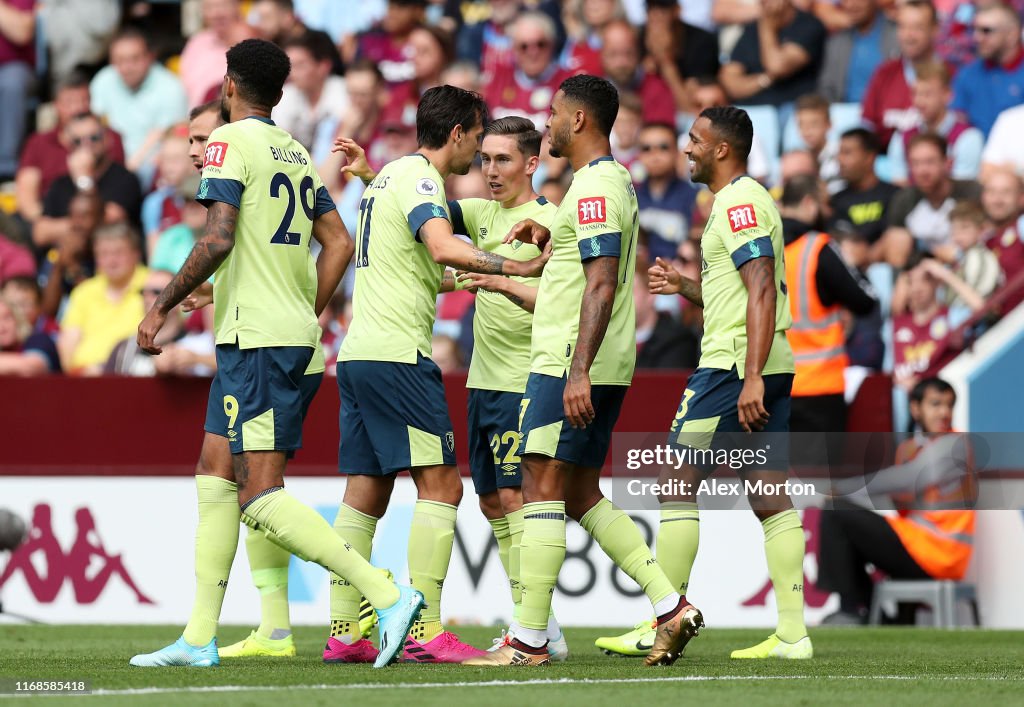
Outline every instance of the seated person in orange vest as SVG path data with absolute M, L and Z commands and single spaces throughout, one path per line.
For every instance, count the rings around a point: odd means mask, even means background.
M 896 466 L 879 472 L 865 484 L 860 480 L 861 491 L 874 496 L 887 493 L 900 510 L 898 515 L 884 516 L 848 500 L 835 502 L 835 510 L 821 514 L 818 587 L 840 594 L 840 609 L 822 622 L 833 625 L 865 624 L 874 586 L 867 569 L 869 563 L 893 579 L 914 580 L 959 580 L 964 576 L 971 556 L 976 514 L 971 509 L 977 490 L 964 439 L 950 427 L 956 396 L 952 386 L 937 377 L 919 381 L 910 394 L 910 412 L 917 430 L 914 437 L 903 442 L 896 450 Z

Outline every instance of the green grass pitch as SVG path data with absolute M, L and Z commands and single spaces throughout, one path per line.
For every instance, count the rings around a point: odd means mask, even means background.
M 816 655 L 813 661 L 731 661 L 729 650 L 754 644 L 768 635 L 764 630 L 705 629 L 689 648 L 686 656 L 670 668 L 646 668 L 640 659 L 606 657 L 592 645 L 595 637 L 609 634 L 609 629 L 570 629 L 566 632 L 571 652 L 569 662 L 545 668 L 482 669 L 451 665 L 394 665 L 379 671 L 368 666 L 324 665 L 320 659 L 325 633 L 323 627 L 297 627 L 298 657 L 291 659 L 246 659 L 227 661 L 215 669 L 139 669 L 127 665 L 132 654 L 154 650 L 178 638 L 180 626 L 28 626 L 4 625 L 0 627 L 0 680 L 91 680 L 93 696 L 38 696 L 32 702 L 62 705 L 230 705 L 236 707 L 263 705 L 392 705 L 462 707 L 474 705 L 558 705 L 615 706 L 741 704 L 747 707 L 837 704 L 912 705 L 1024 705 L 1024 632 L 970 630 L 946 631 L 923 629 L 819 629 L 812 632 Z M 477 646 L 488 644 L 497 631 L 489 627 L 462 627 L 459 635 Z M 249 630 L 242 627 L 223 627 L 221 645 L 241 639 Z M 0 705 L 23 703 L 3 695 Z

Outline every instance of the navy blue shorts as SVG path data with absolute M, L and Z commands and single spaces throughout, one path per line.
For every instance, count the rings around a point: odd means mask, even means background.
M 232 455 L 247 451 L 294 451 L 302 447 L 302 424 L 311 402 L 320 384 L 322 373 L 305 375 L 314 351 L 311 347 L 272 347 L 241 349 L 235 344 L 216 346 L 217 371 L 212 382 L 204 428 L 207 432 L 228 438 Z
M 519 432 L 519 417 L 523 395 L 518 393 L 477 389 L 468 389 L 468 430 L 471 473 L 476 493 L 481 495 L 493 492 L 499 488 L 520 487 L 522 483 L 520 464 L 520 449 L 522 438 Z
M 339 470 L 342 474 L 385 475 L 416 467 L 439 465 L 455 465 L 454 437 L 445 397 L 441 371 L 431 359 L 419 355 L 416 364 L 375 361 L 338 361 L 337 368 L 340 402 L 339 425 L 340 429 Z
M 788 440 L 793 374 L 771 374 L 763 377 L 765 391 L 763 404 L 770 417 L 764 429 L 750 434 L 745 433 L 739 422 L 737 405 L 744 383 L 738 376 L 735 366 L 731 370 L 698 368 L 691 376 L 670 429 L 669 444 L 689 447 L 695 450 L 713 450 L 719 460 L 723 454 L 742 457 L 742 465 L 745 470 L 764 469 L 786 471 L 789 467 Z M 720 464 L 707 454 L 697 456 L 701 461 L 693 465 L 706 471 L 715 469 Z
M 535 453 L 586 468 L 602 468 L 611 444 L 612 431 L 617 420 L 628 386 L 594 385 L 591 389 L 591 403 L 596 414 L 593 422 L 584 429 L 576 429 L 570 425 L 564 414 L 563 396 L 567 378 L 563 374 L 562 378 L 531 372 L 523 398 L 520 431 L 525 442 L 523 453 Z

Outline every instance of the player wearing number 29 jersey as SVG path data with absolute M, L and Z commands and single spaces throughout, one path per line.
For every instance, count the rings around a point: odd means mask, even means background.
M 198 196 L 200 203 L 223 202 L 239 209 L 234 252 L 218 269 L 214 282 L 216 344 L 238 344 L 240 349 L 281 346 L 318 346 L 320 332 L 313 306 L 317 287 L 316 271 L 309 247 L 313 219 L 335 208 L 304 147 L 269 119 L 254 116 L 218 127 L 209 137 Z

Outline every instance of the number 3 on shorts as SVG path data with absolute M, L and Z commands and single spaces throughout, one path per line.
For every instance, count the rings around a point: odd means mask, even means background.
M 223 398 L 223 407 L 225 415 L 228 417 L 228 429 L 233 429 L 235 423 L 239 412 L 238 400 L 233 396 L 229 395 L 225 395 Z

